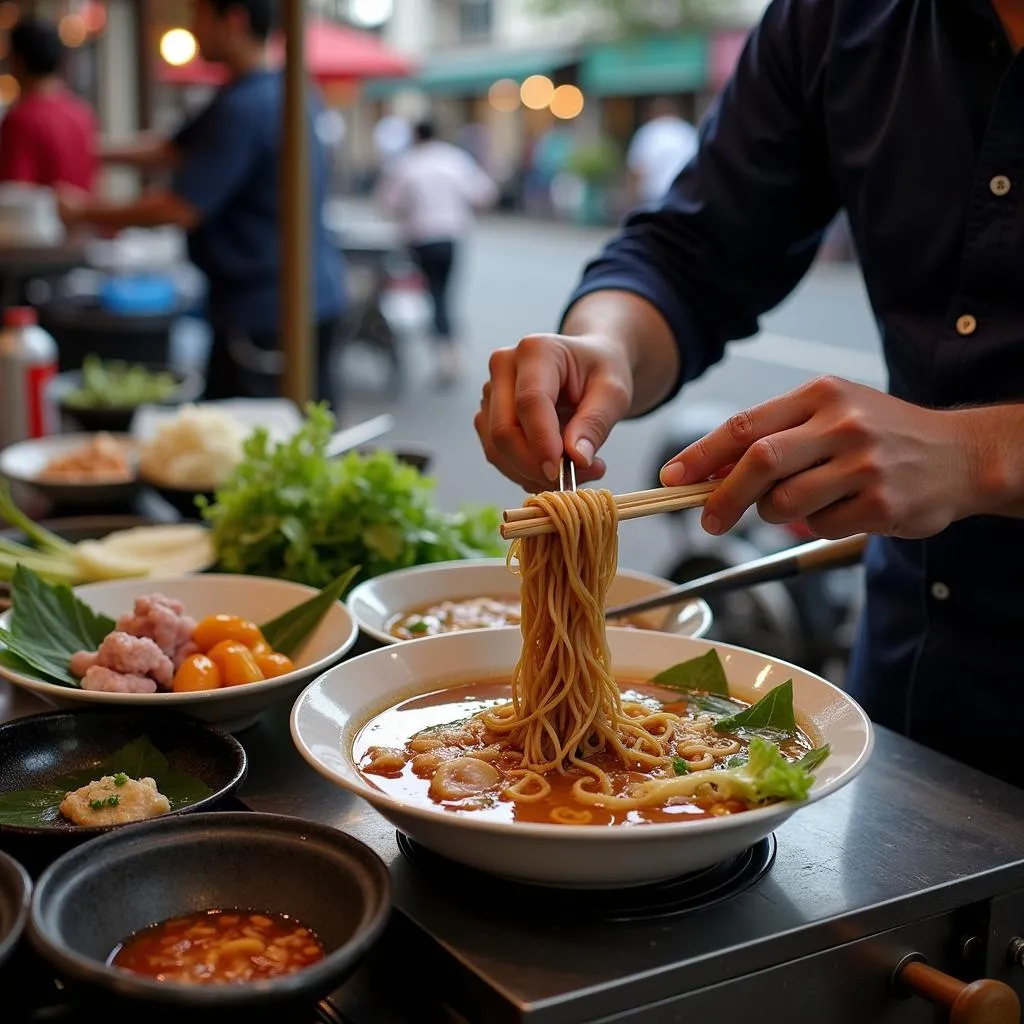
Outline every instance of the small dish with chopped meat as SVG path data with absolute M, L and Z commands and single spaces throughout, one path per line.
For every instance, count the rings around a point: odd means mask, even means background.
M 308 681 L 344 657 L 355 642 L 358 627 L 342 602 L 332 602 L 314 631 L 297 650 L 278 650 L 261 633 L 260 627 L 318 595 L 314 588 L 283 580 L 228 574 L 203 575 L 106 581 L 74 588 L 74 596 L 107 621 L 88 647 L 70 651 L 63 664 L 53 666 L 64 673 L 64 682 L 50 680 L 10 659 L 0 660 L 0 676 L 56 707 L 115 705 L 173 709 L 237 732 L 252 725 L 271 705 L 294 697 Z M 12 612 L 0 614 L 0 631 L 10 628 Z

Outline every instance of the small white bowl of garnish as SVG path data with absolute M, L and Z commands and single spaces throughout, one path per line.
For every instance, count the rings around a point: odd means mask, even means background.
M 65 434 L 34 439 L 14 444 L 0 451 L 0 473 L 11 482 L 34 489 L 55 505 L 106 505 L 122 503 L 138 491 L 138 453 L 131 435 L 100 432 L 93 434 Z
M 519 579 L 507 567 L 502 557 L 442 562 L 398 570 L 363 581 L 352 590 L 345 601 L 361 630 L 380 644 L 391 644 L 423 637 L 482 628 L 496 628 L 519 625 Z M 713 622 L 710 607 L 703 599 L 695 599 L 669 609 L 645 613 L 623 623 L 616 622 L 608 624 L 696 637 L 705 636 Z M 665 592 L 673 587 L 671 581 L 636 571 L 620 568 L 608 594 L 612 606 L 627 603 Z
M 354 643 L 359 631 L 339 597 L 348 581 L 344 576 L 321 591 L 288 581 L 243 575 L 213 574 L 108 581 L 71 588 L 47 583 L 31 571 L 17 570 L 11 585 L 12 608 L 0 615 L 0 676 L 60 708 L 85 706 L 161 708 L 183 712 L 236 732 L 249 726 L 271 705 L 295 695 L 306 682 L 342 658 Z

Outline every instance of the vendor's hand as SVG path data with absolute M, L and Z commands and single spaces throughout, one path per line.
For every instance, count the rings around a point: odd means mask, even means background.
M 82 223 L 86 206 L 91 198 L 87 192 L 69 185 L 61 185 L 57 187 L 58 213 L 66 228 L 73 228 Z
M 827 376 L 737 415 L 686 449 L 662 469 L 662 484 L 677 485 L 705 480 L 733 467 L 705 506 L 702 523 L 708 532 L 717 534 L 732 528 L 746 509 L 755 503 L 763 520 L 777 524 L 805 521 L 817 537 L 838 538 L 861 532 L 911 538 L 934 536 L 954 520 L 975 512 L 970 440 L 961 413 L 922 408 L 870 388 Z
M 484 385 L 481 406 L 473 421 L 488 460 L 508 477 L 531 491 L 550 490 L 558 475 L 559 462 L 564 452 L 576 463 L 579 483 L 601 478 L 607 468 L 596 455 L 614 425 L 628 414 L 632 399 L 632 375 L 627 356 L 613 340 L 592 336 L 531 335 L 522 339 L 516 347 L 496 350 L 490 358 L 490 380 Z

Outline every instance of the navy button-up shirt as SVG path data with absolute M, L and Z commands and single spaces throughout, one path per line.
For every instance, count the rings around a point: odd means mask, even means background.
M 662 203 L 635 212 L 601 256 L 588 267 L 574 299 L 598 289 L 626 289 L 649 299 L 671 324 L 682 355 L 682 386 L 720 359 L 728 342 L 755 334 L 759 317 L 790 293 L 812 263 L 826 227 L 840 208 L 847 211 L 882 340 L 893 395 L 929 407 L 1024 400 L 1024 54 L 1016 58 L 1000 22 L 987 0 L 774 0 L 746 47 L 733 78 L 701 127 L 701 149 Z M 876 721 L 1024 786 L 1024 758 L 1018 752 L 1024 729 L 1024 521 L 981 516 L 960 522 L 929 541 L 873 540 L 867 559 L 868 601 L 848 686 Z

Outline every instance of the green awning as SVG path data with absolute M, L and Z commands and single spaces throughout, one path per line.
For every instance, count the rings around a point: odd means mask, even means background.
M 576 54 L 570 49 L 534 49 L 527 51 L 492 51 L 473 53 L 458 53 L 434 57 L 422 66 L 417 74 L 406 80 L 380 80 L 367 83 L 363 94 L 370 98 L 385 98 L 402 89 L 414 88 L 438 95 L 472 96 L 485 94 L 494 82 L 508 78 L 519 82 L 533 74 L 549 74 L 576 61 Z
M 580 68 L 580 84 L 585 94 L 631 96 L 695 91 L 705 87 L 709 79 L 709 50 L 707 36 L 692 35 L 631 40 L 597 45 L 589 50 Z

